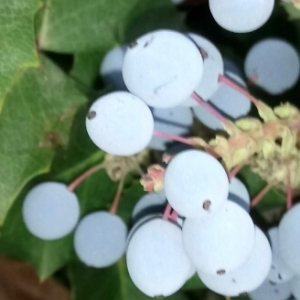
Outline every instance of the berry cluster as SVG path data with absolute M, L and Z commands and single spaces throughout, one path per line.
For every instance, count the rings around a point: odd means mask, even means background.
M 61 238 L 72 232 L 77 224 L 74 237 L 74 248 L 79 259 L 89 266 L 98 267 L 106 267 L 117 262 L 124 253 L 127 233 L 127 227 L 121 218 L 113 213 L 104 211 L 94 212 L 87 215 L 78 222 L 80 214 L 80 206 L 76 196 L 66 185 L 55 182 L 48 182 L 37 185 L 26 196 L 23 207 L 23 215 L 24 221 L 29 231 L 37 237 L 46 240 L 53 240 Z
M 115 263 L 121 258 L 124 253 L 126 248 L 127 228 L 123 220 L 116 214 L 126 174 L 132 171 L 139 171 L 138 162 L 145 157 L 143 154 L 124 159 L 107 154 L 102 163 L 91 168 L 81 175 L 68 185 L 56 182 L 45 182 L 36 186 L 26 195 L 23 205 L 23 220 L 28 230 L 35 236 L 41 239 L 49 241 L 62 238 L 70 233 L 75 229 L 74 236 L 74 248 L 78 258 L 88 266 L 101 268 L 109 266 Z M 109 212 L 105 211 L 98 211 L 87 214 L 80 221 L 80 202 L 74 191 L 83 181 L 96 172 L 105 169 L 109 177 L 114 181 L 119 181 L 117 192 Z
M 131 43 L 127 49 L 114 49 L 104 60 L 100 70 L 121 90 L 102 96 L 91 105 L 86 120 L 86 129 L 92 141 L 102 150 L 112 156 L 122 156 L 127 162 L 147 147 L 165 151 L 169 139 L 188 144 L 188 149 L 180 149 L 164 155 L 165 167 L 157 166 L 149 169 L 147 174 L 142 174 L 142 183 L 149 193 L 138 202 L 132 213 L 134 225 L 127 236 L 126 224 L 116 214 L 117 207 L 126 171 L 117 177 L 120 182 L 116 197 L 110 212 L 100 211 L 91 213 L 80 220 L 80 206 L 73 189 L 92 173 L 104 167 L 110 172 L 107 164 L 96 166 L 68 186 L 54 182 L 43 183 L 32 189 L 25 198 L 23 209 L 24 222 L 30 232 L 41 239 L 50 240 L 61 238 L 75 229 L 74 246 L 79 259 L 89 266 L 104 267 L 114 264 L 126 251 L 127 267 L 133 282 L 144 293 L 152 297 L 168 296 L 180 289 L 188 279 L 196 273 L 209 289 L 226 296 L 237 296 L 247 292 L 253 300 L 266 299 L 286 299 L 292 291 L 294 296 L 300 298 L 299 284 L 300 266 L 298 238 L 300 234 L 300 228 L 297 223 L 300 215 L 300 205 L 296 205 L 285 214 L 278 227 L 270 230 L 267 237 L 253 222 L 249 215 L 250 201 L 247 189 L 235 176 L 245 159 L 256 153 L 263 153 L 269 159 L 271 149 L 266 155 L 266 144 L 255 144 L 255 151 L 250 147 L 255 139 L 252 126 L 254 122 L 240 122 L 237 128 L 232 121 L 240 118 L 248 113 L 253 102 L 263 114 L 262 119 L 267 119 L 266 115 L 279 124 L 290 124 L 290 111 L 282 117 L 273 115 L 268 108 L 248 93 L 242 80 L 225 66 L 221 55 L 214 45 L 203 37 L 193 34 L 183 34 L 168 30 L 158 30 L 144 35 Z M 256 84 L 273 94 L 279 94 L 293 86 L 299 77 L 300 64 L 298 55 L 290 45 L 282 40 L 268 39 L 257 44 L 249 51 L 245 64 L 245 72 L 252 84 Z M 210 8 L 213 16 L 220 25 L 235 32 L 251 31 L 261 26 L 269 18 L 275 1 L 251 1 L 257 11 L 254 18 L 245 12 L 245 2 L 241 7 L 241 1 L 210 0 Z M 212 129 L 224 129 L 237 139 L 218 138 L 209 144 L 197 137 L 187 138 L 178 135 L 186 134 L 192 124 L 192 109 L 195 116 Z M 227 18 L 226 13 L 232 4 L 239 18 Z M 282 132 L 282 127 L 276 127 L 276 135 L 267 134 L 271 144 Z M 135 162 L 126 170 L 131 171 L 137 169 L 135 157 Z M 119 63 L 110 67 L 110 60 Z M 115 75 L 122 69 L 122 78 Z M 283 64 L 276 64 L 279 56 Z M 280 72 L 274 72 L 274 68 L 281 68 Z M 290 177 L 289 188 L 294 181 Z M 283 137 L 282 147 L 287 144 Z M 222 113 L 232 119 L 223 118 Z M 249 147 L 243 141 L 250 141 Z M 225 163 L 221 163 L 219 158 L 223 158 Z M 282 151 L 280 147 L 273 152 Z
M 144 208 L 145 213 L 135 224 L 129 235 L 126 254 L 128 270 L 133 281 L 139 289 L 149 296 L 167 296 L 177 291 L 196 270 L 199 276 L 206 286 L 217 293 L 228 296 L 235 296 L 248 292 L 253 299 L 259 299 L 258 295 L 266 293 L 277 295 L 285 287 L 284 283 L 290 280 L 283 275 L 287 272 L 293 276 L 298 273 L 289 269 L 288 255 L 284 260 L 277 244 L 286 245 L 286 241 L 276 242 L 271 240 L 272 250 L 266 235 L 256 226 L 242 207 L 247 207 L 247 190 L 239 183 L 244 189 L 241 196 L 236 196 L 241 188 L 232 192 L 229 187 L 238 180 L 231 174 L 229 182 L 225 169 L 214 156 L 218 148 L 211 148 L 195 139 L 186 139 L 175 136 L 178 125 L 177 121 L 188 124 L 186 116 L 181 119 L 175 112 L 180 110 L 183 116 L 187 107 L 193 107 L 196 116 L 204 123 L 214 129 L 221 128 L 232 128 L 229 123 L 220 116 L 221 111 L 236 120 L 249 112 L 251 100 L 260 110 L 265 111 L 266 107 L 256 103 L 242 86 L 245 85 L 237 75 L 227 72 L 223 75 L 223 60 L 217 49 L 208 40 L 193 34 L 180 37 L 176 46 L 178 33 L 167 31 L 157 31 L 145 35 L 130 45 L 127 51 L 121 57 L 122 78 L 131 94 L 123 92 L 123 101 L 121 101 L 121 92 L 112 93 L 100 99 L 96 103 L 110 97 L 111 101 L 109 108 L 98 111 L 92 106 L 89 112 L 101 116 L 114 107 L 113 102 L 117 97 L 123 106 L 127 97 L 137 96 L 136 101 L 141 101 L 151 107 L 153 120 L 148 119 L 148 114 L 141 110 L 139 115 L 126 111 L 126 121 L 118 127 L 114 127 L 119 118 L 109 124 L 115 129 L 115 138 L 110 144 L 123 151 L 121 155 L 134 154 L 133 143 L 119 143 L 119 135 L 131 141 L 137 137 L 148 135 L 148 146 L 155 148 L 155 144 L 148 130 L 154 124 L 154 135 L 179 141 L 194 146 L 203 146 L 210 154 L 195 149 L 183 151 L 175 155 L 167 156 L 168 164 L 166 170 L 157 169 L 148 173 L 148 178 L 144 177 L 142 181 L 147 191 L 156 191 L 163 186 L 168 204 L 163 213 L 162 209 L 165 199 L 158 195 L 149 194 L 147 199 L 149 207 Z M 293 86 L 299 77 L 299 58 L 292 46 L 281 40 L 268 39 L 257 44 L 249 51 L 245 64 L 245 72 L 251 82 L 260 86 L 270 93 L 279 94 Z M 107 150 L 101 142 L 105 143 L 106 127 L 97 127 L 97 135 L 101 132 L 102 136 L 95 137 L 89 128 L 93 120 L 87 119 L 87 128 L 92 140 L 101 148 Z M 291 67 L 285 69 L 282 65 L 282 73 L 274 71 L 272 62 L 277 61 L 279 57 Z M 195 48 L 190 45 L 191 40 L 198 49 L 198 58 L 202 58 L 203 62 L 195 59 Z M 136 125 L 135 120 L 142 115 L 145 122 Z M 137 138 L 140 143 L 141 151 L 145 146 L 144 140 Z M 236 165 L 235 159 L 232 164 L 225 164 L 229 170 Z M 274 53 L 268 59 L 260 54 L 265 53 Z M 275 76 L 283 73 L 287 74 L 283 80 Z M 165 150 L 167 144 L 160 144 L 158 150 Z M 187 72 L 189 76 L 189 87 L 185 81 Z M 185 55 L 180 58 L 180 49 L 184 49 Z M 162 133 L 158 129 L 163 130 L 161 124 L 167 125 Z M 202 72 L 196 73 L 195 64 Z M 184 40 L 189 47 L 181 46 Z M 130 130 L 125 132 L 127 124 Z M 132 135 L 126 136 L 129 131 Z

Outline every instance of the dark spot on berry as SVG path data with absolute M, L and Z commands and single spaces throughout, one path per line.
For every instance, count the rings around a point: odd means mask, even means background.
M 280 290 L 276 289 L 273 291 L 277 294 L 280 292 L 278 291 Z
M 281 280 L 282 280 L 282 277 L 280 273 L 278 275 L 278 279 Z
M 232 282 L 235 283 L 236 283 L 235 279 L 232 279 Z
M 129 48 L 131 49 L 137 46 L 138 45 L 137 41 L 132 41 L 134 42 L 130 42 L 128 45 Z
M 276 283 L 272 281 L 269 281 L 270 284 L 274 286 L 276 285 Z
M 221 269 L 217 271 L 218 276 L 219 275 L 222 275 L 226 273 L 227 272 L 223 269 Z
M 88 119 L 90 120 L 96 117 L 96 112 L 94 111 L 90 111 L 87 116 Z
M 211 205 L 211 201 L 209 200 L 207 200 L 203 202 L 203 209 L 207 211 L 207 209 L 208 211 Z
M 271 268 L 274 269 L 275 269 L 275 266 L 272 265 Z

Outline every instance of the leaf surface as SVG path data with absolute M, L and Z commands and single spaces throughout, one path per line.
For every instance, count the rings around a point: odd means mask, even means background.
M 78 108 L 86 102 L 86 98 L 78 91 L 73 81 L 67 78 L 65 74 L 48 59 L 41 57 L 41 67 L 28 69 L 19 75 L 18 79 L 14 85 L 14 89 L 10 91 L 6 96 L 6 101 L 1 114 L 0 124 L 0 224 L 2 223 L 9 208 L 19 193 L 28 181 L 37 175 L 48 172 L 50 168 L 52 160 L 58 148 L 64 148 L 68 143 L 70 130 L 73 118 Z
M 108 0 L 87 0 L 83 1 L 79 0 L 50 0 L 46 3 L 48 8 L 45 12 L 39 35 L 39 43 L 43 49 L 59 52 L 70 53 L 101 51 L 101 49 L 108 49 L 123 43 L 129 41 L 128 29 L 132 27 L 133 23 L 137 21 L 136 27 L 139 27 L 139 34 L 150 28 L 169 28 L 174 26 L 174 21 L 170 26 L 168 15 L 164 14 L 162 18 L 155 15 L 162 10 L 169 13 L 174 20 L 175 10 L 170 0 L 158 0 L 154 1 L 150 0 L 116 0 L 112 1 Z M 141 17 L 147 18 L 146 22 L 141 20 Z M 176 21 L 180 20 L 176 13 Z M 178 23 L 175 24 L 176 28 L 178 28 Z
M 5 99 L 5 95 L 13 88 L 13 85 L 22 71 L 30 67 L 35 67 L 39 65 L 38 57 L 36 51 L 34 32 L 34 16 L 36 12 L 41 5 L 41 1 L 35 0 L 1 0 L 0 3 L 0 112 L 1 110 Z

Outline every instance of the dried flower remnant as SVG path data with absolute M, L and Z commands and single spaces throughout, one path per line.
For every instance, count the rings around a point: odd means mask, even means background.
M 196 148 L 203 149 L 217 158 L 221 158 L 224 166 L 229 175 L 238 172 L 242 166 L 247 165 L 264 180 L 267 182 L 267 185 L 287 193 L 287 199 L 300 194 L 300 176 L 297 175 L 300 167 L 299 135 L 300 137 L 300 113 L 298 109 L 289 103 L 285 103 L 278 106 L 273 109 L 263 102 L 252 97 L 252 101 L 257 109 L 261 119 L 249 117 L 240 119 L 233 123 L 222 116 L 220 120 L 229 137 L 218 135 L 213 139 L 207 143 L 199 137 L 194 137 L 188 138 Z M 146 191 L 160 191 L 163 187 L 163 179 L 164 169 L 157 165 L 149 168 L 148 173 L 141 181 Z M 166 157 L 165 161 L 169 162 L 173 157 Z M 288 200 L 288 206 L 291 206 L 291 200 Z M 256 198 L 257 204 L 260 199 Z
M 240 163 L 247 161 L 253 171 L 257 173 L 266 181 L 282 191 L 286 191 L 287 185 L 288 171 L 290 174 L 290 185 L 294 195 L 300 193 L 300 179 L 297 175 L 300 165 L 300 153 L 297 147 L 297 137 L 299 133 L 300 123 L 300 114 L 298 109 L 290 104 L 286 103 L 272 109 L 260 100 L 255 103 L 262 121 L 255 118 L 243 118 L 230 125 L 230 128 L 225 128 L 229 136 L 228 140 L 220 135 L 208 143 L 216 153 L 220 155 L 227 170 L 229 171 Z
M 80 184 L 86 179 L 96 172 L 100 170 L 106 170 L 107 175 L 109 176 L 112 181 L 120 181 L 124 179 L 129 172 L 137 172 L 141 175 L 143 174 L 139 165 L 145 163 L 148 159 L 148 151 L 146 150 L 135 155 L 126 157 L 116 156 L 110 154 L 106 154 L 102 163 L 96 165 L 85 172 L 78 177 L 71 183 L 69 184 L 68 189 L 72 191 Z
M 300 0 L 290 0 L 289 2 L 293 4 L 296 9 L 300 10 Z
M 155 164 L 150 166 L 147 170 L 147 174 L 143 176 L 140 182 L 144 188 L 145 191 L 150 192 L 158 192 L 163 190 L 163 181 L 165 172 L 165 168 L 164 168 L 157 164 Z
M 125 175 L 132 171 L 136 171 L 139 173 L 141 173 L 139 165 L 144 163 L 144 162 L 148 160 L 148 152 L 149 151 L 145 150 L 135 155 L 126 157 L 107 154 L 105 156 L 104 162 L 106 167 L 105 168 L 108 175 L 113 181 L 118 181 L 125 177 Z

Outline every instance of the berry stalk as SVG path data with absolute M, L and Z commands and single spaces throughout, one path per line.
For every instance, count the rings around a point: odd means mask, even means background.
M 249 99 L 254 105 L 259 106 L 259 104 L 258 100 L 247 91 L 243 88 L 241 87 L 233 81 L 228 78 L 227 77 L 223 75 L 219 75 L 219 82 L 221 82 L 227 85 L 240 93 Z
M 226 118 L 210 105 L 205 101 L 197 94 L 194 92 L 191 97 L 200 105 L 209 112 L 221 122 L 224 124 L 225 124 L 229 121 Z
M 176 222 L 178 217 L 178 214 L 174 209 L 170 216 L 170 220 L 174 222 Z
M 164 138 L 175 141 L 179 142 L 193 146 L 194 146 L 194 142 L 189 139 L 174 135 L 166 133 L 156 130 L 154 130 L 153 135 L 159 137 Z
M 252 199 L 251 203 L 251 207 L 255 207 L 261 200 L 268 191 L 272 188 L 273 184 L 269 184 L 265 186 L 264 189 L 263 189 L 256 195 L 254 199 Z
M 164 212 L 163 217 L 164 220 L 168 220 L 170 216 L 172 208 L 170 204 L 168 203 L 166 207 Z
M 85 172 L 75 179 L 72 183 L 68 185 L 68 190 L 71 191 L 72 191 L 80 184 L 86 179 L 93 174 L 98 171 L 105 168 L 106 166 L 106 164 L 104 162 L 100 164 L 93 167 Z
M 246 162 L 244 162 L 239 164 L 231 170 L 228 175 L 228 178 L 230 182 L 232 178 L 236 176 L 239 171 L 248 163 Z
M 112 214 L 116 214 L 120 201 L 120 200 L 124 185 L 125 177 L 123 177 L 119 182 L 117 190 L 112 204 L 110 209 L 110 213 Z

